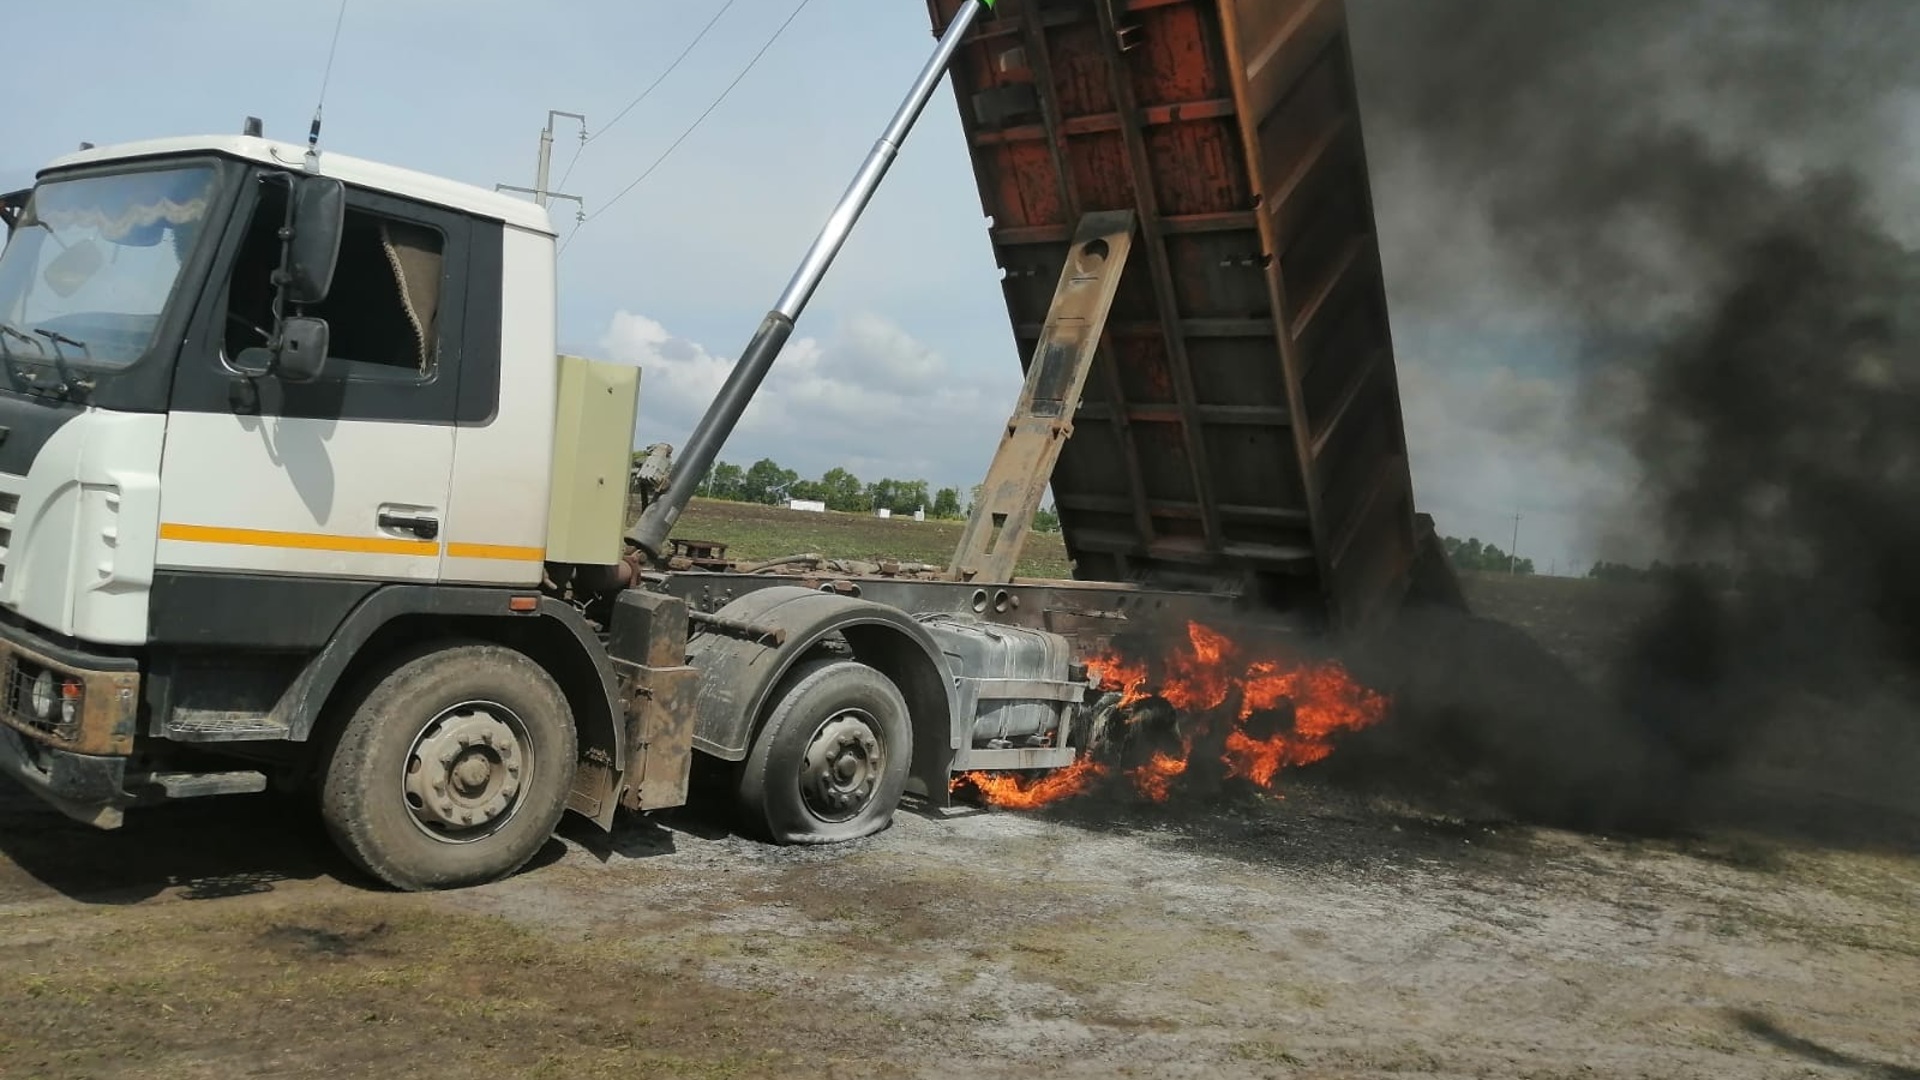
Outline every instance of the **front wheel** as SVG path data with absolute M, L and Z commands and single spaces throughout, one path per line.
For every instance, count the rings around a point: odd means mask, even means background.
M 545 671 L 522 653 L 500 646 L 476 643 L 437 648 L 399 663 L 373 682 L 338 732 L 325 761 L 321 785 L 322 816 L 337 846 L 361 869 L 392 886 L 406 890 L 457 888 L 500 879 L 520 869 L 550 837 L 565 809 L 575 767 L 577 736 L 565 695 Z
M 778 843 L 832 843 L 868 836 L 887 828 L 904 789 L 913 748 L 909 710 L 897 686 L 873 668 L 853 661 L 830 659 L 805 663 L 787 676 L 742 768 L 739 793 L 746 824 L 753 831 Z

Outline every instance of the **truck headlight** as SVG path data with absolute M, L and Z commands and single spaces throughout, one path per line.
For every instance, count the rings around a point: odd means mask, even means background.
M 32 683 L 30 689 L 30 699 L 29 703 L 35 719 L 44 721 L 51 719 L 55 700 L 55 682 L 50 672 L 42 671 Z

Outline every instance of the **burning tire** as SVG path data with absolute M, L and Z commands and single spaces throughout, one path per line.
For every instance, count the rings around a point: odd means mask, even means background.
M 869 666 L 849 660 L 827 659 L 804 663 L 786 677 L 741 769 L 738 794 L 745 825 L 753 832 L 778 843 L 834 843 L 874 834 L 887 827 L 904 789 L 912 751 L 912 734 L 906 701 L 891 681 Z
M 338 848 L 363 871 L 402 890 L 457 888 L 500 879 L 517 871 L 547 842 L 564 811 L 575 767 L 576 731 L 561 688 L 536 663 L 517 651 L 489 644 L 463 644 L 414 654 L 375 679 L 337 732 L 326 754 L 320 788 L 322 817 Z

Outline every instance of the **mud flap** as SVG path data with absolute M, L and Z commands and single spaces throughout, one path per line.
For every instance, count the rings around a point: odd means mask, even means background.
M 688 614 L 685 602 L 672 596 L 630 589 L 619 597 L 611 622 L 608 646 L 623 703 L 627 756 L 621 804 L 635 812 L 681 806 L 686 802 L 690 780 L 699 673 L 686 663 Z

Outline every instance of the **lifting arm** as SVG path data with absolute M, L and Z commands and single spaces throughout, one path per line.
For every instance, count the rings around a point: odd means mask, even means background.
M 968 29 L 983 9 L 991 9 L 997 0 L 973 0 L 959 9 L 903 102 L 855 176 L 772 310 L 765 317 L 686 443 L 665 493 L 641 512 L 627 530 L 627 539 L 656 561 L 661 555 L 669 533 L 788 339 L 796 321 L 898 153 L 900 146 L 943 76 Z

